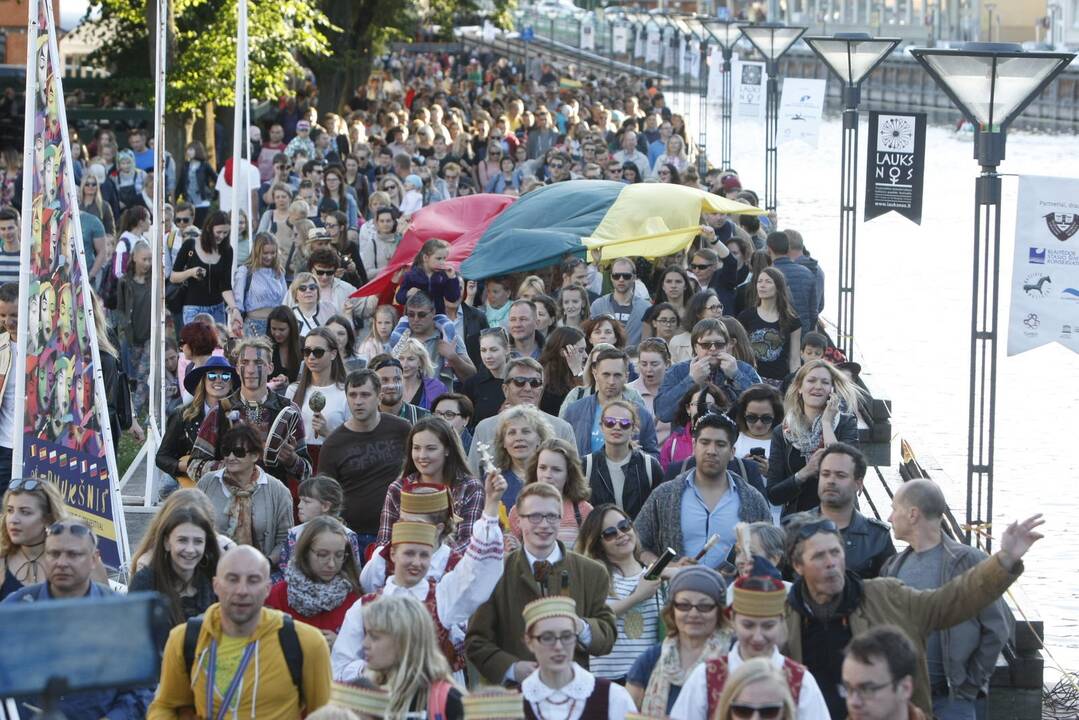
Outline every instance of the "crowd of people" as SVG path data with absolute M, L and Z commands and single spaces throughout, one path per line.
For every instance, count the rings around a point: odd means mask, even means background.
M 903 484 L 892 500 L 890 525 L 858 509 L 867 465 L 857 443 L 866 400 L 857 364 L 845 361 L 822 326 L 824 276 L 798 231 L 769 216 L 702 214 L 700 234 L 686 251 L 653 260 L 570 255 L 551 268 L 475 281 L 457 274 L 444 240 L 428 240 L 386 295 L 353 297 L 388 264 L 417 210 L 477 191 L 519 196 L 551 183 L 592 179 L 685 184 L 755 205 L 758 199 L 729 168 L 700 174 L 685 119 L 669 109 L 659 86 L 622 77 L 561 82 L 562 71 L 540 60 L 520 69 L 506 58 L 418 55 L 386 58 L 341 114 L 322 115 L 292 98 L 250 135 L 256 190 L 237 237 L 230 237 L 233 163 L 215 168 L 197 141 L 165 178 L 164 242 L 170 329 L 165 356 L 169 420 L 155 460 L 166 479 L 152 523 L 133 554 L 124 591 L 163 594 L 173 621 L 157 690 L 103 690 L 66 696 L 61 705 L 68 718 L 295 717 L 590 718 L 943 720 L 983 718 L 989 675 L 1012 628 L 1001 595 L 1022 571 L 1021 557 L 1040 536 L 1037 515 L 1000 533 L 991 558 L 941 532 L 946 498 L 928 479 Z M 101 305 L 99 336 L 114 427 L 137 433 L 148 407 L 150 231 L 154 163 L 144 130 L 132 129 L 122 150 L 107 129 L 75 155 L 88 267 Z M 0 533 L 1 600 L 13 603 L 111 594 L 92 528 L 70 513 L 56 488 L 42 479 L 16 478 L 5 487 Z M 0 288 L 0 361 L 17 347 L 18 289 L 9 276 Z M 17 235 L 18 209 L 0 208 L 0 271 Z M 0 411 L 0 443 L 10 454 L 13 383 L 7 382 Z

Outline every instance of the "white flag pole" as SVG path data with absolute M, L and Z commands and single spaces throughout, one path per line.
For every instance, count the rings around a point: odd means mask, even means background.
M 244 131 L 245 79 L 247 72 L 247 0 L 237 0 L 238 24 L 236 52 L 236 73 L 234 89 L 234 105 L 232 163 L 232 171 L 230 235 L 232 248 L 232 264 L 230 278 L 235 277 L 239 235 L 239 211 L 241 207 L 246 207 L 247 203 L 240 204 L 241 190 L 249 195 L 251 191 L 247 187 L 247 171 L 242 156 L 242 140 Z M 230 319 L 226 318 L 227 325 Z

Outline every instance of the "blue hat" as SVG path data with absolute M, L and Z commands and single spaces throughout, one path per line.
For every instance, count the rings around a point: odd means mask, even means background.
M 204 365 L 189 370 L 184 377 L 184 387 L 188 393 L 194 395 L 195 390 L 207 372 L 216 370 L 221 371 L 227 371 L 232 373 L 231 383 L 233 392 L 239 389 L 240 383 L 238 372 L 229 363 L 223 356 L 211 355 Z
M 414 187 L 418 189 L 422 188 L 423 184 L 422 180 L 418 175 L 414 174 L 409 174 L 405 179 L 405 183 L 413 185 Z

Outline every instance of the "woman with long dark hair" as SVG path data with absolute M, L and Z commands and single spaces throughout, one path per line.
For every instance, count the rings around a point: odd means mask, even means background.
M 800 353 L 801 323 L 794 309 L 785 277 L 781 271 L 773 267 L 763 268 L 755 279 L 747 299 L 749 307 L 738 315 L 738 321 L 745 328 L 756 357 L 758 374 L 770 384 L 778 386 L 788 374 L 797 371 L 800 365 Z
M 572 389 L 581 385 L 587 356 L 585 336 L 580 330 L 572 327 L 558 327 L 553 330 L 545 343 L 539 359 L 544 371 L 544 390 L 539 406 L 542 411 L 557 416 L 563 400 Z
M 290 308 L 282 304 L 273 309 L 267 317 L 267 325 L 266 336 L 273 348 L 272 364 L 273 368 L 269 384 L 275 391 L 279 391 L 298 379 L 301 359 L 301 340 L 295 316 Z
M 202 614 L 217 600 L 213 587 L 213 580 L 220 555 L 220 551 L 211 519 L 195 505 L 176 507 L 164 520 L 153 547 L 150 565 L 136 572 L 129 585 L 129 592 L 157 592 L 164 595 L 169 605 L 171 622 L 175 625 Z
M 303 364 L 296 383 L 289 386 L 285 393 L 300 409 L 303 421 L 308 452 L 311 458 L 313 472 L 317 472 L 318 454 L 325 439 L 350 416 L 344 388 L 346 374 L 336 335 L 325 326 L 311 330 L 303 340 Z
M 184 286 L 183 320 L 184 324 L 190 323 L 198 313 L 208 313 L 219 323 L 230 323 L 233 315 L 238 322 L 240 318 L 232 289 L 232 250 L 229 240 L 230 220 L 226 213 L 218 211 L 211 214 L 204 225 L 198 241 L 186 240 L 177 254 L 169 281 Z
M 184 160 L 180 166 L 177 177 L 176 199 L 187 201 L 195 208 L 195 224 L 201 227 L 209 213 L 216 183 L 216 174 L 210 165 L 205 147 L 200 141 L 193 141 L 186 146 Z

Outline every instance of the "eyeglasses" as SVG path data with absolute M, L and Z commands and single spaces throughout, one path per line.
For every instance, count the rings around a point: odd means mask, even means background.
M 774 416 L 769 414 L 761 415 L 746 413 L 744 417 L 747 424 L 751 424 L 762 423 L 770 425 L 774 422 Z
M 319 347 L 304 347 L 301 352 L 305 358 L 313 355 L 316 359 L 320 359 L 327 353 L 327 349 Z
M 317 269 L 313 271 L 315 275 L 325 277 L 327 277 L 335 275 L 336 271 L 331 269 L 332 270 L 323 270 Z
M 548 164 L 551 169 L 562 169 L 564 166 L 564 164 L 560 162 L 556 163 L 550 163 Z
M 231 382 L 233 375 L 232 371 L 209 371 L 205 374 L 207 379 L 212 382 L 220 381 L 225 382 Z
M 452 411 L 436 411 L 434 414 L 439 417 L 443 418 L 444 420 L 451 421 L 463 416 L 463 414 L 458 412 Z
M 757 716 L 763 720 L 775 720 L 780 717 L 783 711 L 783 704 L 777 704 L 757 705 L 739 704 L 732 704 L 730 707 L 732 717 L 738 720 L 749 720 Z
M 511 383 L 518 388 L 522 388 L 527 385 L 534 389 L 542 386 L 543 382 L 541 379 L 520 377 L 511 377 L 506 379 L 506 383 Z
M 16 478 L 10 481 L 8 489 L 14 491 L 33 491 L 42 487 L 44 482 L 36 478 Z
M 543 646 L 549 648 L 553 648 L 557 645 L 570 645 L 576 642 L 577 636 L 573 633 L 568 631 L 558 634 L 551 632 L 546 632 L 539 635 L 531 635 L 530 637 L 538 642 Z
M 673 602 L 672 605 L 676 611 L 683 613 L 687 613 L 694 609 L 700 614 L 709 614 L 717 608 L 717 604 L 705 602 L 700 603 L 678 602 Z
M 807 539 L 818 533 L 827 533 L 838 534 L 839 532 L 836 524 L 831 519 L 823 519 L 817 521 L 811 522 L 804 525 L 798 530 L 798 539 L 803 540 Z
M 431 313 L 427 311 L 409 311 L 411 312 L 406 312 L 406 316 L 410 319 L 424 319 L 428 317 Z
M 729 341 L 697 341 L 697 347 L 708 350 L 716 350 L 725 348 L 729 343 Z
M 620 533 L 629 534 L 633 529 L 633 524 L 628 518 L 624 518 L 614 525 L 602 530 L 601 535 L 602 539 L 607 540 L 612 540 Z
M 626 418 L 617 418 L 608 416 L 604 416 L 602 419 L 603 426 L 609 429 L 614 429 L 615 427 L 619 427 L 624 430 L 628 430 L 632 427 L 633 423 L 632 419 Z
M 561 519 L 561 514 L 549 513 L 532 513 L 519 515 L 519 517 L 525 519 L 532 525 L 536 526 L 545 523 L 549 525 L 553 525 L 559 523 Z
M 227 448 L 223 450 L 225 457 L 232 456 L 238 458 L 243 458 L 254 451 L 243 445 L 237 445 L 230 448 Z
M 675 325 L 678 321 L 677 317 L 661 317 L 656 319 L 657 323 L 665 325 Z
M 890 682 L 880 683 L 864 683 L 854 686 L 844 682 L 839 686 L 839 695 L 845 699 L 856 696 L 864 700 L 870 698 L 883 689 L 894 684 Z
M 47 528 L 46 533 L 50 536 L 58 536 L 68 532 L 75 537 L 85 537 L 91 535 L 91 529 L 87 526 L 75 523 L 69 523 L 59 522 L 53 524 Z
M 611 278 L 614 280 L 630 280 L 634 278 L 634 273 L 611 273 Z
M 317 291 L 318 287 L 317 284 L 306 284 L 298 286 L 298 291 L 302 292 Z
M 690 267 L 695 270 L 703 271 L 713 267 L 713 264 L 709 263 L 702 264 L 698 263 L 691 263 Z
M 340 226 L 335 223 L 325 223 L 323 228 L 329 231 L 336 231 Z

